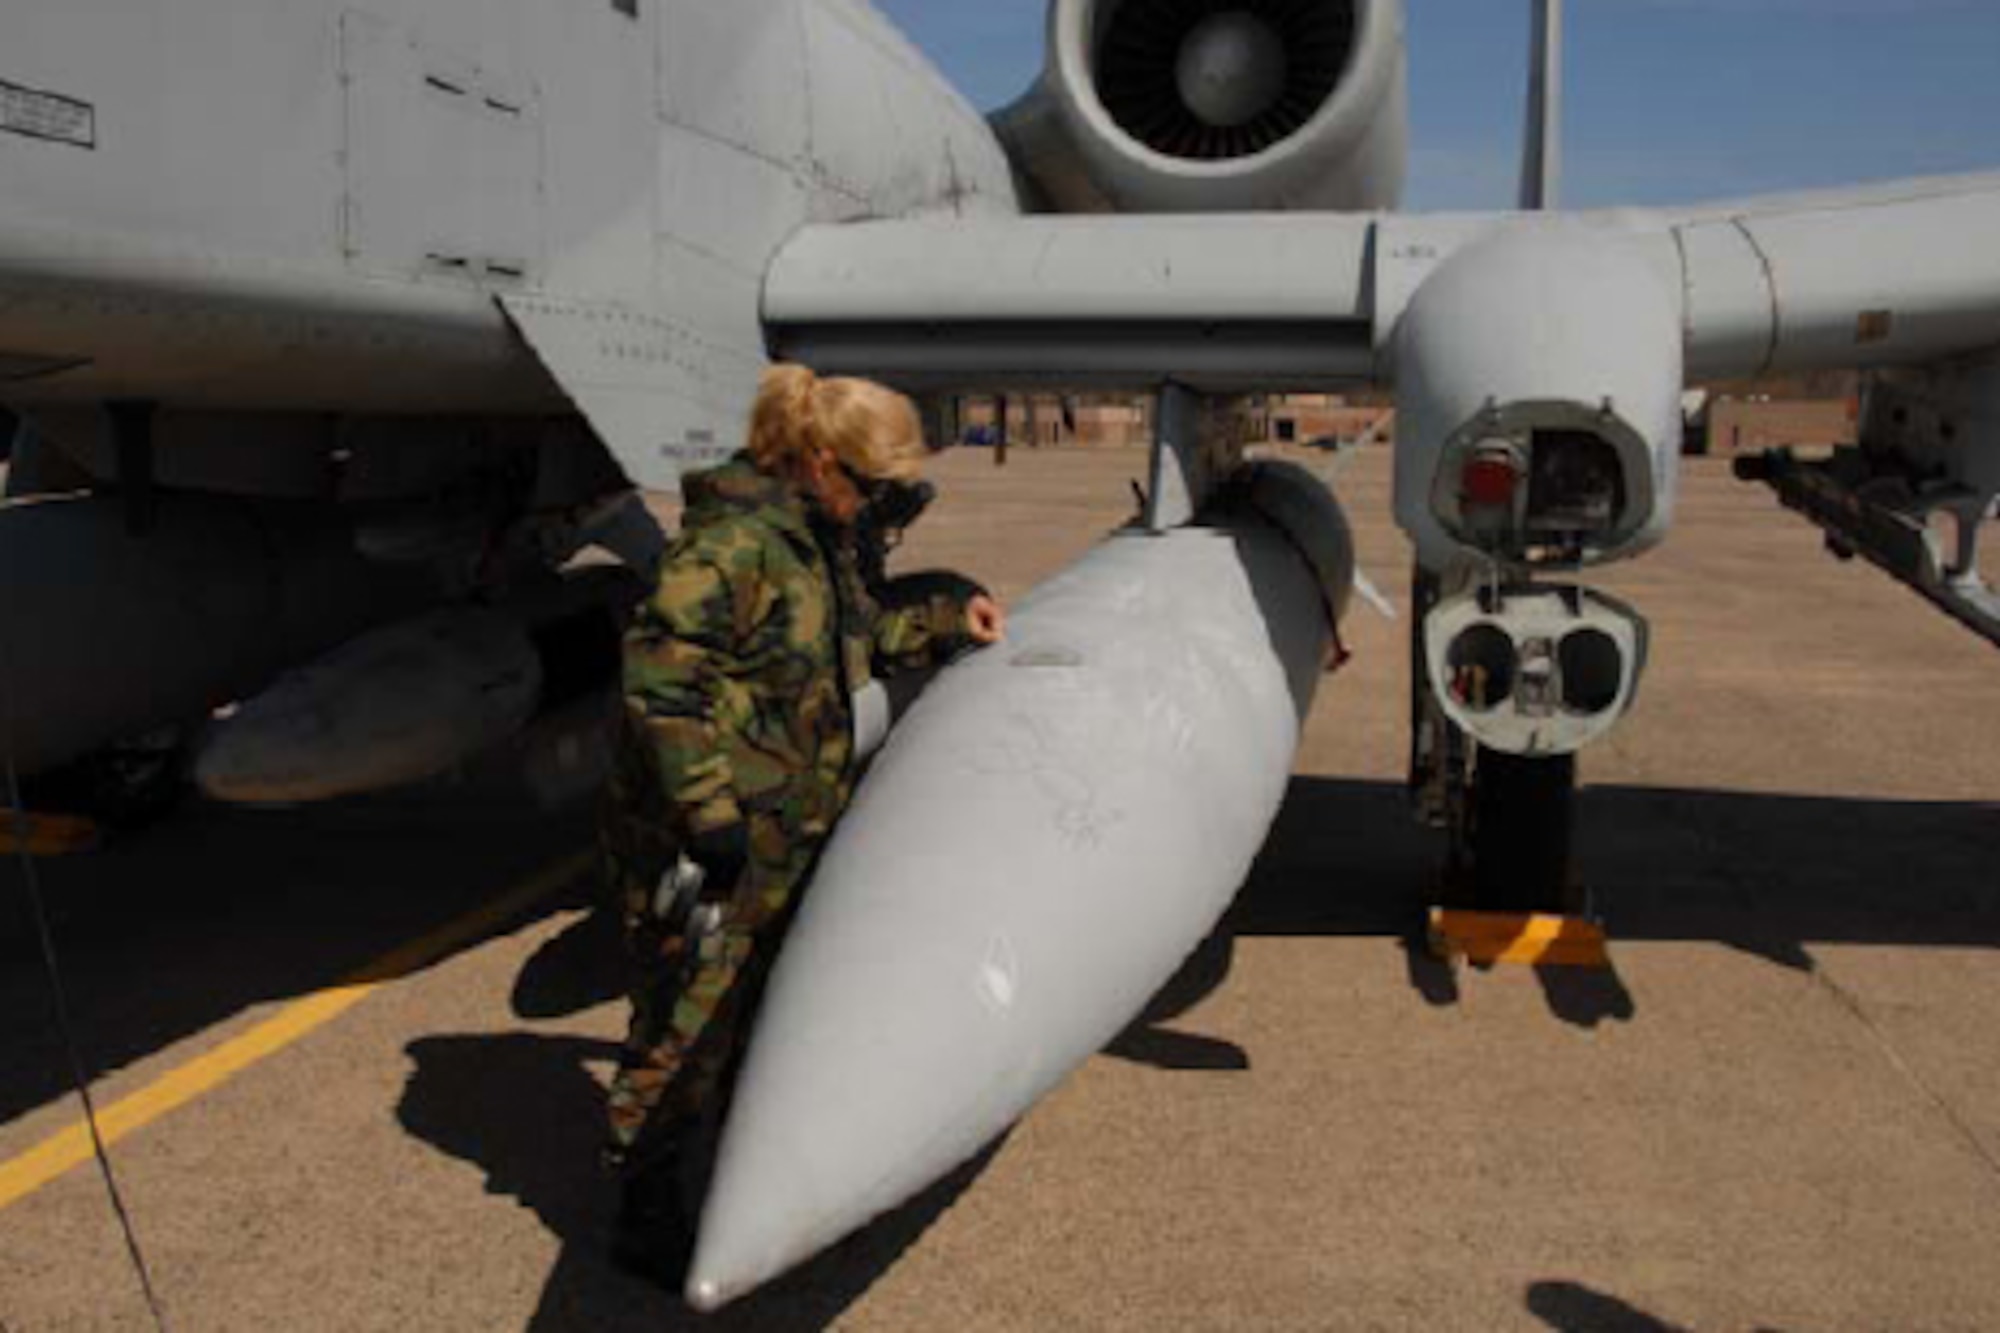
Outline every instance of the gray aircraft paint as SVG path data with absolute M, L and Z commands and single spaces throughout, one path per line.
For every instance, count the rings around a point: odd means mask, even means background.
M 985 266 L 952 260 L 954 224 L 1001 224 L 1016 208 L 1007 162 L 977 117 L 871 9 L 837 0 L 764 0 L 719 8 L 687 1 L 564 12 L 414 0 L 361 12 L 324 4 L 183 0 L 166 16 L 114 16 L 111 0 L 0 16 L 1 79 L 54 90 L 93 88 L 97 150 L 0 135 L 10 190 L 0 212 L 0 347 L 88 365 L 11 387 L 18 403 L 137 396 L 232 407 L 374 411 L 549 411 L 576 402 L 635 479 L 658 487 L 736 438 L 745 388 L 764 356 L 765 314 L 783 335 L 791 317 L 769 262 L 802 225 L 929 214 L 898 252 L 897 290 L 952 317 L 1019 324 L 1021 305 L 1063 299 L 1062 273 L 1100 266 L 1071 312 L 1152 301 L 1141 328 L 1110 318 L 1073 337 L 994 355 L 969 356 L 949 339 L 924 351 L 876 338 L 882 286 L 815 239 L 784 277 L 817 276 L 843 318 L 819 317 L 820 340 L 780 344 L 934 383 L 954 376 L 1138 380 L 1167 372 L 1214 325 L 1296 305 L 1299 273 L 1348 273 L 1347 256 L 1373 248 L 1373 308 L 1360 313 L 1383 346 L 1407 297 L 1452 248 L 1505 218 L 1299 217 L 1289 259 L 1263 255 L 1267 219 L 1230 218 L 1204 229 L 1107 218 L 1062 239 L 1067 262 L 998 291 L 961 291 Z M 2000 217 L 1992 182 L 1972 179 L 1824 195 L 1787 212 L 1784 203 L 1607 215 L 1598 224 L 1672 240 L 1655 262 L 1682 289 L 1690 371 L 1703 376 L 1935 358 L 1999 339 L 2000 261 L 1976 242 Z M 1343 332 L 1265 314 L 1290 341 L 1235 350 L 1214 386 L 1274 390 L 1390 381 L 1393 365 L 1356 358 Z M 519 164 L 471 179 L 417 179 L 374 139 L 378 96 L 405 108 L 411 143 Z M 159 71 L 221 49 L 247 56 L 202 96 L 163 81 Z M 539 177 L 529 232 L 510 240 L 483 228 L 532 169 Z M 1362 75 L 1401 58 L 1400 13 L 1383 5 L 1367 40 Z M 1174 301 L 1152 300 L 1159 270 L 1218 270 L 1218 252 L 1241 280 L 1175 287 Z M 1881 307 L 1892 292 L 1885 336 L 1857 346 L 1857 320 Z M 1121 263 L 1135 248 L 1158 256 L 1153 267 Z
M 1431 509 L 1432 483 L 1449 442 L 1488 399 L 1563 398 L 1590 414 L 1609 397 L 1629 425 L 1657 504 L 1610 557 L 1637 555 L 1666 533 L 1677 480 L 1681 379 L 1934 362 L 2000 344 L 2000 252 L 1968 240 L 2000 228 L 2000 176 L 1977 175 L 1739 204 L 1557 215 L 1323 215 L 1028 219 L 1010 223 L 915 220 L 805 229 L 776 256 L 764 301 L 777 346 L 837 369 L 889 372 L 908 384 L 1078 383 L 1135 389 L 1162 375 L 1211 392 L 1387 386 L 1414 397 L 1399 417 L 1397 519 L 1433 562 L 1458 558 Z M 1472 273 L 1454 258 L 1478 247 L 1538 255 L 1529 273 L 1504 260 L 1479 267 L 1482 296 L 1414 333 L 1407 318 L 1435 277 L 1434 306 Z M 1555 320 L 1552 291 L 1598 334 L 1570 358 L 1529 355 L 1540 343 L 1491 337 L 1496 317 L 1512 326 Z M 1436 402 L 1416 385 L 1452 381 L 1451 402 Z
M 125 397 L 240 410 L 531 413 L 578 405 L 638 482 L 661 487 L 740 435 L 747 391 L 765 360 L 757 300 L 767 259 L 799 225 L 869 216 L 1014 211 L 1012 172 L 982 120 L 909 43 L 860 0 L 646 0 L 633 16 L 608 0 L 558 7 L 518 0 L 385 0 L 360 9 L 318 0 L 185 0 L 134 10 L 116 0 L 75 0 L 58 7 L 10 6 L 0 17 L 0 79 L 95 98 L 96 150 L 0 134 L 0 348 L 85 362 L 78 370 L 7 386 L 21 405 Z

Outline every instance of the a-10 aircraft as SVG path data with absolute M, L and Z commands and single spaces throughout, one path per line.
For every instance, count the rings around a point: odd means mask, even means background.
M 539 771 L 556 787 L 589 783 L 632 574 L 570 565 L 591 544 L 644 571 L 661 539 L 631 496 L 732 450 L 759 370 L 775 357 L 884 378 L 926 398 L 1001 388 L 1157 393 L 1158 437 L 1142 515 L 1019 607 L 1007 642 L 950 669 L 905 718 L 875 762 L 788 939 L 739 1079 L 687 1291 L 698 1306 L 720 1305 L 892 1206 L 972 1154 L 1126 1024 L 1226 908 L 1269 827 L 1352 580 L 1352 553 L 1336 499 L 1302 470 L 1241 459 L 1208 406 L 1237 393 L 1393 388 L 1396 517 L 1417 551 L 1412 788 L 1474 901 L 1564 906 L 1574 753 L 1615 726 L 1639 687 L 1647 633 L 1638 611 L 1588 587 L 1589 568 L 1644 553 L 1672 524 L 1685 384 L 1834 367 L 1867 371 L 1859 446 L 1821 464 L 1774 457 L 1764 471 L 1786 500 L 1988 638 L 2000 639 L 2000 606 L 1976 578 L 1975 541 L 2000 479 L 2000 175 L 1676 209 L 1554 212 L 1560 7 L 1539 0 L 1520 211 L 1429 216 L 1396 213 L 1407 153 L 1402 0 L 1052 0 L 1045 73 L 1014 106 L 983 119 L 863 0 L 31 0 L 0 12 L 0 400 L 19 420 L 0 536 L 0 733 L 21 775 L 133 763 L 204 721 L 197 773 L 223 799 L 307 802 L 424 777 L 511 737 L 542 736 Z

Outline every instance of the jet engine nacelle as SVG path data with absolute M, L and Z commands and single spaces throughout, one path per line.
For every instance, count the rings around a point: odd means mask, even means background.
M 1407 145 L 1406 70 L 1402 0 L 1052 0 L 1048 28 L 1048 62 L 1038 86 L 993 120 L 1017 167 L 1054 211 L 1190 212 L 1295 208 L 1358 210 L 1394 207 L 1401 194 Z
M 1570 569 L 1631 555 L 1656 542 L 1671 521 L 1681 429 L 1683 342 L 1676 298 L 1636 242 L 1569 222 L 1525 220 L 1459 249 L 1439 265 L 1413 296 L 1394 335 L 1398 428 L 1395 492 L 1398 521 L 1416 545 L 1419 563 L 1435 572 L 1481 563 L 1519 571 Z

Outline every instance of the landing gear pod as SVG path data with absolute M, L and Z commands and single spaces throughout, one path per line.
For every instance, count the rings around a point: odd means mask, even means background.
M 1490 750 L 1521 756 L 1570 755 L 1608 731 L 1631 706 L 1645 661 L 1648 626 L 1634 609 L 1603 593 L 1574 586 L 1507 590 L 1479 589 L 1438 604 L 1424 620 L 1423 647 L 1437 702 L 1451 722 Z
M 1673 293 L 1640 247 L 1610 230 L 1539 220 L 1499 231 L 1450 256 L 1418 289 L 1396 327 L 1398 434 L 1395 493 L 1398 522 L 1411 537 L 1421 566 L 1439 572 L 1470 561 L 1520 569 L 1576 569 L 1630 556 L 1658 541 L 1670 521 L 1677 486 L 1684 341 Z
M 1666 532 L 1676 494 L 1684 356 L 1678 296 L 1648 246 L 1618 226 L 1535 217 L 1495 230 L 1449 255 L 1422 281 L 1394 328 L 1398 416 L 1395 498 L 1398 523 L 1413 540 L 1418 561 L 1411 789 L 1419 815 L 1451 835 L 1447 880 L 1475 906 L 1559 911 L 1573 909 L 1578 894 L 1569 856 L 1578 750 L 1610 731 L 1632 704 L 1645 656 L 1646 624 L 1630 606 L 1568 582 L 1581 570 L 1637 554 Z

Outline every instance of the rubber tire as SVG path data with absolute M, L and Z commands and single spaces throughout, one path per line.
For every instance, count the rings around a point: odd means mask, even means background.
M 1575 755 L 1528 758 L 1482 748 L 1477 751 L 1472 800 L 1472 888 L 1476 906 L 1482 910 L 1566 912 L 1578 911 L 1580 897 L 1572 870 L 1575 817 L 1576 765 Z

